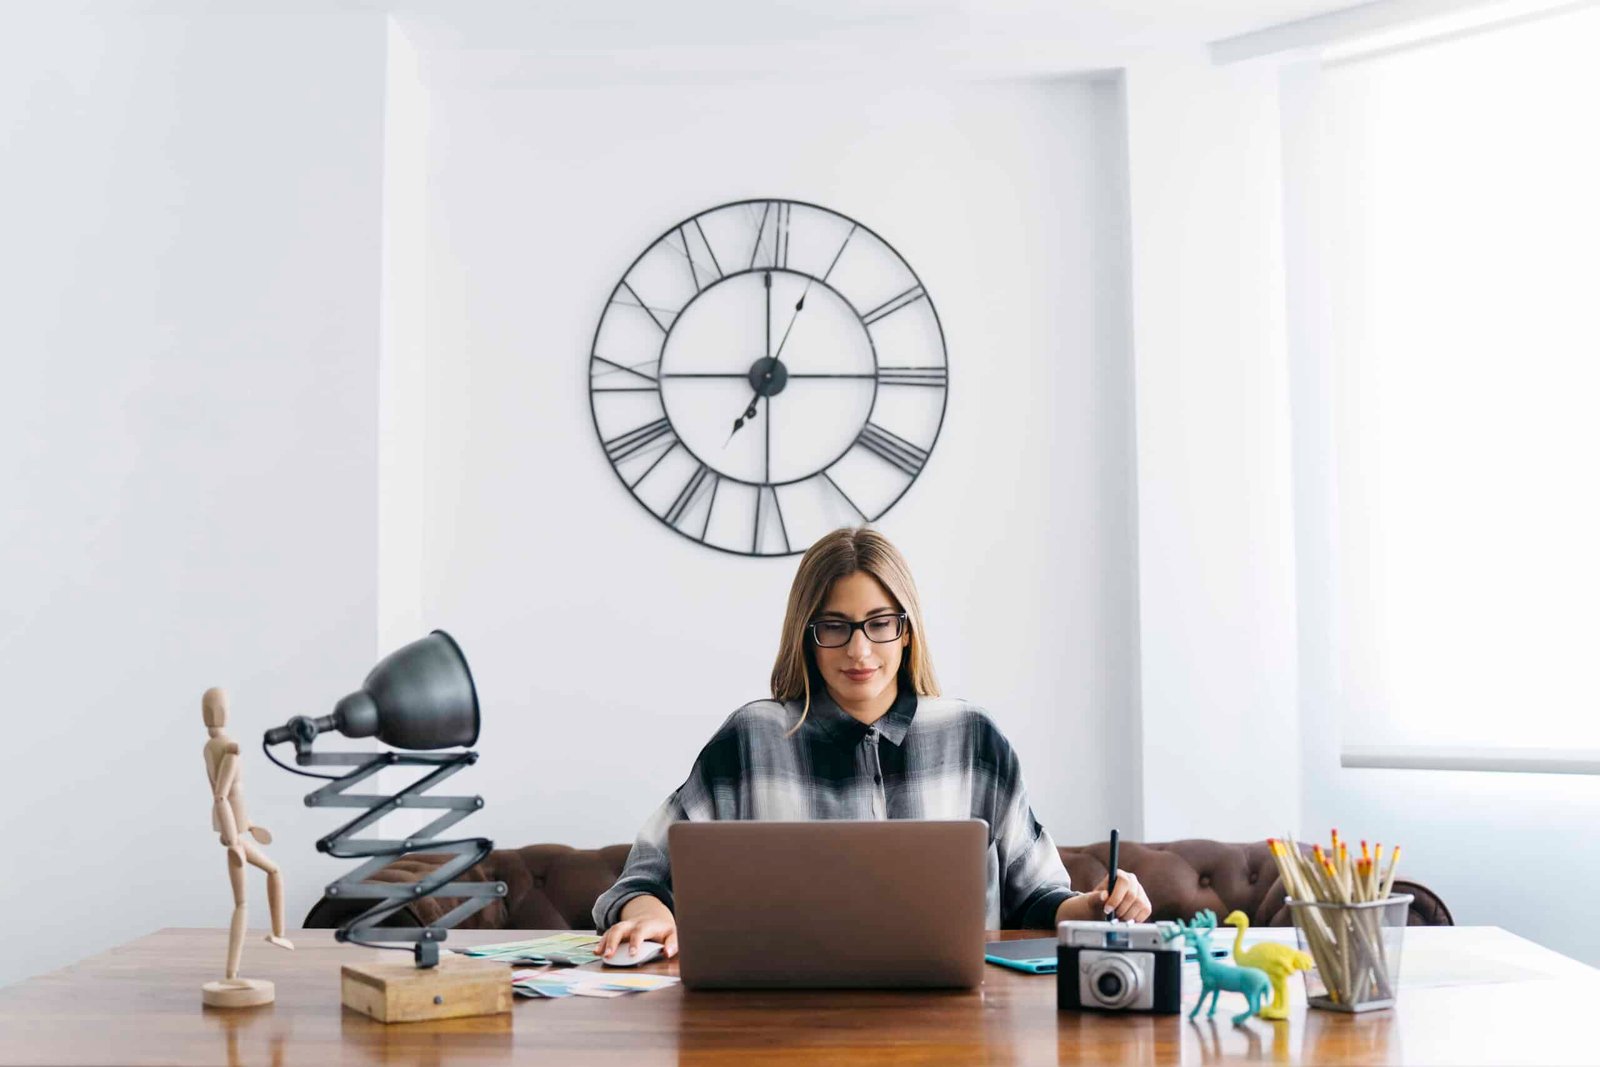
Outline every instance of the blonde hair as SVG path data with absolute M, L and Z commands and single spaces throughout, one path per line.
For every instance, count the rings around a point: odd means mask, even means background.
M 810 667 L 815 663 L 807 640 L 807 629 L 837 580 L 858 572 L 874 577 L 907 616 L 909 637 L 901 669 L 908 676 L 914 694 L 936 696 L 940 693 L 927 646 L 920 603 L 910 569 L 903 555 L 881 533 L 866 527 L 836 529 L 813 544 L 801 560 L 790 591 L 779 647 L 771 678 L 773 698 L 781 702 L 804 698 L 800 720 L 788 732 L 791 736 L 805 721 L 811 702 Z

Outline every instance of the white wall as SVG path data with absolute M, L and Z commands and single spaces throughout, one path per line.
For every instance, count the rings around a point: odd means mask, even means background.
M 7 737 L 0 783 L 9 861 L 0 901 L 10 926 L 0 983 L 50 969 L 165 925 L 226 927 L 232 907 L 223 852 L 211 830 L 199 695 L 214 684 L 231 692 L 234 734 L 245 746 L 249 808 L 280 840 L 272 851 L 287 873 L 290 924 L 297 924 L 332 870 L 309 847 L 328 826 L 298 803 L 303 782 L 262 762 L 259 731 L 297 712 L 316 711 L 357 684 L 375 655 L 376 400 L 383 20 L 362 14 L 267 18 L 56 16 L 46 7 L 11 16 L 0 50 L 0 356 L 5 382 L 0 399 L 0 658 Z M 264 879 L 251 871 L 252 924 L 266 925 Z
M 429 630 L 422 617 L 424 424 L 422 419 L 427 381 L 427 166 L 428 94 L 422 82 L 421 56 L 396 18 L 388 19 L 383 114 L 383 225 L 381 339 L 378 381 L 378 638 L 383 651 L 401 647 Z
M 461 638 L 480 682 L 486 724 L 471 787 L 490 800 L 473 825 L 505 845 L 555 840 L 590 846 L 630 840 L 647 813 L 682 780 L 699 748 L 731 710 L 766 693 L 784 601 L 798 559 L 746 559 L 710 551 L 667 531 L 619 486 L 594 435 L 586 393 L 589 340 L 610 291 L 636 254 L 667 226 L 703 208 L 749 196 L 787 196 L 829 205 L 869 224 L 897 247 L 926 283 L 947 331 L 952 385 L 944 429 L 927 470 L 880 526 L 907 554 L 919 581 L 944 690 L 986 705 L 1019 748 L 1040 818 L 1062 843 L 1103 839 L 1111 824 L 1138 835 L 1131 397 L 1127 350 L 1125 155 L 1120 86 L 1115 80 L 930 85 L 749 83 L 552 89 L 473 80 L 429 75 L 426 451 L 424 617 Z
M 1146 57 L 1127 72 L 1135 390 L 1137 395 L 1141 750 L 1146 835 L 1150 841 L 1194 837 L 1255 841 L 1299 826 L 1295 677 L 1294 559 L 1289 460 L 1277 87 L 1273 69 L 1212 67 L 1198 50 Z

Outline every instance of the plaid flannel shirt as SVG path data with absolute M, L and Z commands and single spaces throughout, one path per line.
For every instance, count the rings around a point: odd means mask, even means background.
M 983 819 L 989 827 L 987 861 L 987 915 L 990 928 L 1054 929 L 1057 906 L 1074 893 L 1056 846 L 1030 810 L 1015 752 L 985 711 L 961 700 L 914 695 L 902 674 L 898 697 L 888 712 L 869 728 L 840 709 L 813 674 L 812 704 L 804 725 L 791 737 L 784 736 L 800 716 L 801 701 L 756 700 L 734 712 L 700 753 L 686 781 L 662 803 L 642 827 L 617 882 L 597 900 L 592 914 L 599 931 L 618 921 L 623 904 L 636 895 L 651 894 L 673 908 L 667 833 L 672 822 L 735 819 L 774 821 L 838 819 Z

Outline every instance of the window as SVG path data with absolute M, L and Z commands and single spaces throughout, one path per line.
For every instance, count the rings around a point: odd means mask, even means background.
M 1405 765 L 1600 771 L 1600 544 L 1600 63 L 1600 9 L 1590 7 L 1323 66 L 1308 116 L 1318 125 L 1300 174 L 1287 158 L 1286 177 L 1309 183 L 1319 222 L 1307 257 L 1320 296 L 1315 343 L 1294 357 L 1318 360 L 1315 389 L 1327 423 L 1298 451 L 1297 476 L 1317 482 L 1318 559 L 1327 608 L 1302 618 L 1311 639 L 1328 642 L 1346 766 Z

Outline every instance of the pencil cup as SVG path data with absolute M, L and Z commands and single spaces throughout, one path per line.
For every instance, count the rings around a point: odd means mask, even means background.
M 1303 972 L 1308 1001 L 1312 1007 L 1349 1012 L 1363 1012 L 1391 1007 L 1396 1001 L 1403 939 L 1412 895 L 1399 893 L 1380 900 L 1352 903 L 1288 900 L 1300 947 L 1316 961 L 1316 969 Z

